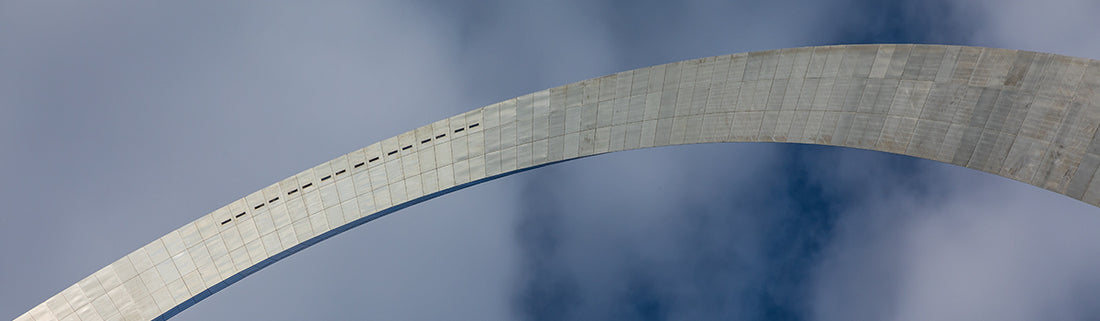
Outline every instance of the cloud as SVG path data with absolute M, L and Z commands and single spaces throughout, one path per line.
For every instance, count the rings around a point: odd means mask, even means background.
M 1100 2 L 1081 0 L 1028 1 L 1022 0 L 996 1 L 981 0 L 958 1 L 963 5 L 976 6 L 981 8 L 984 18 L 973 24 L 974 30 L 972 42 L 979 45 L 1047 52 L 1095 59 L 1100 58 L 1100 45 L 1095 41 L 1094 30 L 1100 29 L 1100 22 L 1095 18 L 1100 9 Z
M 700 317 L 734 313 L 745 304 L 723 304 L 719 298 L 705 295 L 716 289 L 725 288 L 740 292 L 760 275 L 759 265 L 752 261 L 763 255 L 758 246 L 762 224 L 753 215 L 764 214 L 753 199 L 773 198 L 775 191 L 766 186 L 759 189 L 731 182 L 759 181 L 775 171 L 769 160 L 775 159 L 775 146 L 757 145 L 731 149 L 727 146 L 685 146 L 617 153 L 558 165 L 527 183 L 517 236 L 521 246 L 523 260 L 516 302 L 518 311 L 529 319 L 643 319 L 683 315 L 685 306 L 692 306 Z M 717 160 L 759 170 L 754 173 L 730 167 L 723 169 L 706 166 Z M 728 214 L 740 206 L 752 207 L 735 214 Z M 723 268 L 741 272 L 731 275 Z M 732 260 L 733 265 L 722 264 L 723 260 Z
M 1011 320 L 1077 320 L 1093 318 L 1098 312 L 1087 299 L 1100 291 L 1100 278 L 1091 273 L 1100 265 L 1100 249 L 1092 232 L 1100 223 L 1093 207 L 1028 185 L 962 168 L 920 162 L 923 182 L 910 187 L 882 184 L 872 189 L 879 193 L 847 211 L 839 226 L 837 237 L 829 246 L 824 259 L 815 271 L 814 320 L 880 319 L 885 320 L 963 320 L 986 319 Z M 876 180 L 853 172 L 841 172 L 873 185 Z M 937 190 L 931 196 L 920 190 Z

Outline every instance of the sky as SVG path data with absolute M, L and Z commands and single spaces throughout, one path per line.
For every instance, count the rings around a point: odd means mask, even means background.
M 1099 59 L 1100 4 L 1090 0 L 944 0 L 918 1 L 832 0 L 715 1 L 597 0 L 527 1 L 510 0 L 300 1 L 28 1 L 0 0 L 0 199 L 0 319 L 10 319 L 144 244 L 240 197 L 334 157 L 445 117 L 531 92 L 620 71 L 693 58 L 798 46 L 861 43 L 937 43 L 1024 49 Z M 495 180 L 434 199 L 353 229 L 267 267 L 177 315 L 174 320 L 266 319 L 504 320 L 1084 320 L 1100 318 L 1094 299 L 1100 296 L 1100 210 L 1075 200 L 1004 178 L 944 164 L 884 153 L 808 145 L 755 143 L 689 145 L 623 152 L 576 160 Z

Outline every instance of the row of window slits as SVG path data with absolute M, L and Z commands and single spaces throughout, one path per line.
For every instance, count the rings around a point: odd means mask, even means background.
M 457 133 L 461 132 L 468 128 L 472 129 L 478 127 L 480 123 L 475 123 L 463 128 L 455 129 L 454 132 Z M 421 140 L 421 144 L 426 144 L 432 141 L 432 138 L 425 138 L 427 139 Z M 445 133 L 435 136 L 435 139 L 440 139 L 446 136 L 446 133 Z M 402 146 L 401 150 L 407 150 L 412 148 L 412 145 L 407 145 L 403 147 Z M 387 156 L 396 154 L 399 150 L 394 150 L 387 153 Z M 380 158 L 376 157 L 367 162 L 373 162 L 378 160 Z
M 242 212 L 234 216 L 234 218 L 239 218 L 247 214 L 245 213 L 247 212 Z M 221 222 L 222 225 L 228 224 L 231 220 L 232 222 L 232 217 Z M 259 206 L 257 208 L 261 207 L 263 206 Z
M 380 159 L 379 157 L 374 157 L 367 161 L 358 163 L 353 166 L 355 168 L 359 168 L 363 166 L 368 162 L 374 162 Z M 461 132 L 467 128 L 475 128 L 479 126 L 479 123 L 474 123 L 465 128 L 459 128 L 454 130 L 455 133 Z M 220 223 L 223 225 L 230 223 L 233 218 L 228 218 Z M 286 193 L 289 195 L 294 195 L 300 190 L 294 189 Z M 336 172 L 334 175 L 338 176 L 347 172 L 343 169 Z M 421 141 L 422 144 L 426 144 L 432 141 L 432 137 Z M 321 178 L 321 181 L 325 181 L 333 177 L 333 175 L 329 175 Z M 259 204 L 254 207 L 255 211 L 265 206 L 265 204 Z M 266 203 L 273 203 L 279 200 L 279 197 L 275 197 Z M 243 211 L 242 213 L 235 215 L 234 218 L 239 218 L 247 214 Z M 312 186 L 312 183 L 308 183 L 302 186 L 303 190 Z M 435 136 L 435 139 L 440 139 L 446 136 L 446 133 Z M 411 149 L 412 145 L 408 145 L 400 149 L 405 150 Z M 389 155 L 394 155 L 399 151 L 395 150 L 386 154 Z

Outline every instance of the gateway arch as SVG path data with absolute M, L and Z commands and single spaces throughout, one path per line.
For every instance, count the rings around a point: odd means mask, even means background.
M 696 59 L 628 71 L 528 94 L 444 119 L 357 150 L 294 175 L 222 207 L 142 247 L 71 286 L 20 316 L 17 320 L 164 320 L 272 263 L 337 234 L 422 201 L 495 178 L 572 159 L 616 151 L 681 144 L 728 142 L 785 142 L 840 146 L 896 153 L 968 167 L 1037 186 L 1095 205 L 1100 205 L 1100 181 L 1094 177 L 1100 162 L 1100 61 L 1051 54 L 1002 49 L 933 45 L 845 45 L 786 49 Z

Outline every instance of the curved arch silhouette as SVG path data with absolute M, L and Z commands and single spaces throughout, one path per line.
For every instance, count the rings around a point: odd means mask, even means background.
M 1100 61 L 1043 53 L 1001 49 L 934 45 L 846 45 L 787 49 L 709 57 L 632 70 L 533 93 L 448 118 L 339 157 L 260 190 L 200 218 L 131 253 L 36 306 L 16 320 L 60 320 L 76 316 L 84 320 L 165 320 L 229 285 L 285 257 L 339 233 L 414 204 L 485 181 L 550 164 L 608 152 L 669 145 L 717 142 L 789 142 L 841 146 L 896 153 L 964 166 L 1038 186 L 1096 206 L 1100 203 L 1100 180 L 1093 179 L 1100 162 Z

